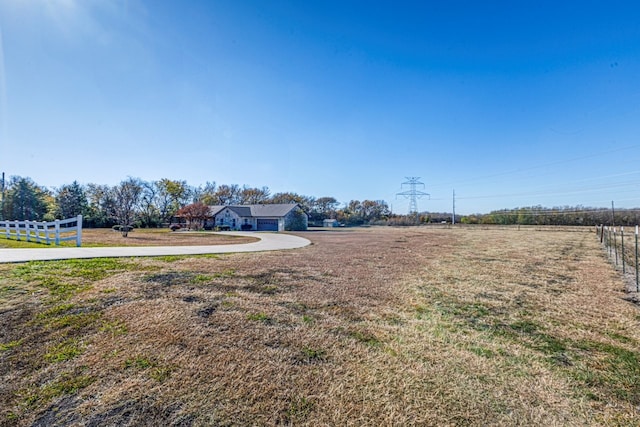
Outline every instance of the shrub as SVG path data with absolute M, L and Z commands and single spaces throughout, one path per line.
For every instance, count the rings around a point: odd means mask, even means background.
M 129 232 L 132 231 L 133 231 L 134 227 L 131 225 L 115 225 L 111 228 L 115 231 L 120 231 L 123 237 L 127 237 Z
M 308 218 L 306 214 L 300 209 L 294 209 L 289 215 L 285 223 L 285 231 L 303 231 L 307 230 L 308 224 Z

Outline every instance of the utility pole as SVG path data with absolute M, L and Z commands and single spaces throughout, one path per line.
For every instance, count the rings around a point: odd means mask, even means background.
M 417 214 L 418 212 L 417 199 L 425 195 L 430 197 L 430 194 L 417 189 L 418 187 L 423 188 L 425 187 L 425 184 L 419 181 L 420 177 L 404 177 L 408 180 L 400 185 L 404 188 L 409 185 L 409 190 L 397 193 L 396 196 L 400 195 L 409 198 L 410 202 L 409 209 L 409 214 Z
M 453 191 L 453 210 L 452 221 L 452 225 L 455 225 L 455 188 Z

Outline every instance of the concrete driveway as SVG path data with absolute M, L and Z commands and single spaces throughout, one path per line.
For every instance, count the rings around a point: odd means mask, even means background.
M 224 232 L 219 234 L 256 237 L 261 240 L 257 242 L 244 244 L 197 246 L 179 246 L 115 247 L 50 247 L 22 249 L 0 249 L 0 263 L 7 263 L 24 262 L 36 260 L 54 260 L 84 258 L 147 256 L 185 255 L 212 254 L 280 250 L 300 248 L 309 245 L 310 241 L 304 238 L 292 235 L 273 233 L 239 232 Z

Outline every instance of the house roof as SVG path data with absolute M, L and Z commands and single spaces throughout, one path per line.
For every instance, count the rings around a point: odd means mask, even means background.
M 229 209 L 233 211 L 237 214 L 242 217 L 248 217 L 252 216 L 250 207 L 248 206 L 228 206 Z
M 226 208 L 228 208 L 237 214 L 242 217 L 284 217 L 293 209 L 299 205 L 295 203 L 290 204 L 269 204 L 247 205 L 220 205 L 210 206 L 209 211 L 210 215 L 214 217 Z

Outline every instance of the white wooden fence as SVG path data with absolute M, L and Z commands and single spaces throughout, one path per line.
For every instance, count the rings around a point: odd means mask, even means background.
M 22 221 L 0 221 L 0 237 L 4 237 L 8 239 L 14 239 L 20 241 L 24 238 L 27 242 L 31 242 L 60 245 L 60 241 L 68 241 L 75 240 L 78 247 L 81 247 L 82 231 L 82 214 L 76 217 L 63 220 L 57 220 L 50 222 Z

